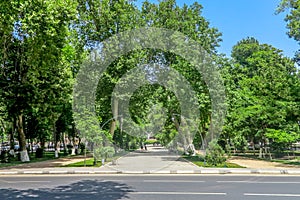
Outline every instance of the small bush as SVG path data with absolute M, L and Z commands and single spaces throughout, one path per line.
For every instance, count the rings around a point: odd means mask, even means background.
M 10 161 L 10 157 L 8 151 L 3 151 L 5 150 L 1 151 L 0 160 L 2 163 L 9 163 Z
M 146 145 L 154 145 L 152 146 L 157 145 L 160 144 L 158 143 L 160 142 L 155 139 L 148 139 L 143 143 Z
M 218 141 L 214 140 L 209 143 L 208 148 L 206 151 L 206 154 L 205 159 L 208 164 L 214 166 L 216 166 L 225 162 L 226 160 L 225 152 L 222 148 L 217 142 Z

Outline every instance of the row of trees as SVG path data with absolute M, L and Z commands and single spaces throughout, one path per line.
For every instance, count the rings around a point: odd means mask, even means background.
M 16 138 L 20 144 L 22 161 L 29 161 L 26 145 L 28 141 L 38 140 L 43 148 L 45 142 L 51 140 L 55 142 L 55 147 L 62 138 L 62 134 L 66 133 L 73 138 L 82 136 L 83 130 L 74 124 L 72 108 L 72 89 L 81 63 L 101 47 L 101 42 L 116 34 L 140 27 L 154 27 L 165 28 L 177 31 L 198 42 L 211 56 L 221 71 L 226 89 L 228 112 L 221 140 L 233 144 L 238 148 L 247 145 L 247 141 L 261 144 L 261 151 L 269 144 L 275 144 L 277 149 L 285 148 L 287 144 L 298 141 L 300 133 L 298 123 L 300 116 L 299 110 L 300 94 L 299 72 L 295 63 L 300 61 L 298 53 L 293 60 L 283 56 L 281 51 L 267 44 L 261 44 L 254 38 L 243 39 L 233 47 L 231 59 L 218 54 L 217 49 L 221 40 L 221 33 L 215 28 L 210 26 L 208 21 L 202 15 L 202 7 L 198 2 L 188 6 L 179 7 L 174 0 L 164 0 L 157 4 L 145 1 L 139 9 L 133 1 L 125 0 L 112 1 L 108 0 L 60 0 L 56 1 L 32 0 L 30 1 L 0 1 L 0 40 L 1 46 L 0 67 L 0 88 L 1 133 L 10 136 L 11 142 Z M 189 83 L 196 93 L 200 114 L 200 124 L 194 140 L 195 147 L 200 147 L 203 139 L 207 135 L 211 120 L 211 103 L 209 90 L 200 73 L 187 61 L 177 54 L 154 49 L 144 49 L 137 51 L 132 51 L 114 61 L 103 74 L 97 87 L 95 109 L 106 138 L 112 143 L 123 148 L 137 147 L 142 140 L 122 131 L 121 121 L 112 116 L 119 116 L 118 102 L 114 102 L 113 110 L 111 110 L 112 92 L 122 76 L 137 66 L 148 64 L 158 64 L 161 68 L 149 70 L 148 76 L 154 80 L 162 68 L 170 67 L 178 71 Z M 152 133 L 164 144 L 168 144 L 176 135 L 180 123 L 184 123 L 184 119 L 180 118 L 180 103 L 173 92 L 158 84 L 145 84 L 134 93 L 130 102 L 130 110 L 133 121 L 145 127 L 150 126 L 150 119 L 162 119 L 161 112 L 149 114 L 151 109 L 165 109 L 166 113 L 164 129 Z M 283 0 L 279 6 L 278 13 L 290 7 L 290 12 L 286 18 L 289 30 L 289 36 L 300 42 L 299 24 L 300 0 Z M 90 137 L 92 141 L 100 140 L 99 144 L 103 144 L 103 138 Z
M 229 107 L 226 124 L 223 136 L 232 139 L 235 145 L 245 147 L 248 140 L 254 150 L 256 144 L 260 144 L 260 156 L 262 156 L 262 149 L 267 150 L 267 147 L 270 143 L 274 149 L 280 151 L 284 150 L 289 145 L 299 140 L 299 94 L 300 90 L 299 73 L 292 60 L 283 56 L 281 51 L 269 45 L 261 44 L 253 38 L 249 38 L 241 41 L 234 47 L 232 53 L 233 63 L 222 69 L 225 78 L 229 103 Z
M 267 151 L 269 147 L 277 152 L 281 152 L 289 147 L 300 139 L 300 109 L 299 98 L 300 91 L 299 56 L 300 50 L 296 52 L 295 57 L 291 59 L 283 56 L 282 51 L 267 44 L 261 44 L 254 38 L 247 38 L 240 41 L 233 47 L 230 61 L 223 66 L 222 70 L 227 91 L 229 108 L 223 138 L 229 138 L 239 149 L 247 147 L 248 141 L 255 151 L 255 144 L 260 144 L 260 157 L 264 155 L 263 150 Z M 300 31 L 299 27 L 300 7 L 300 0 L 283 0 L 276 11 L 277 15 L 287 10 L 289 11 L 285 19 L 287 23 L 288 32 L 288 36 L 300 42 Z
M 3 110 L 1 118 L 3 122 L 3 130 L 11 135 L 11 145 L 14 145 L 14 138 L 16 135 L 21 149 L 20 153 L 22 161 L 29 161 L 28 154 L 26 148 L 27 139 L 36 139 L 43 144 L 48 140 L 50 135 L 65 128 L 56 125 L 61 124 L 66 112 L 70 112 L 72 85 L 72 74 L 73 50 L 74 48 L 70 39 L 71 31 L 69 28 L 76 15 L 76 5 L 71 1 L 1 1 L 0 5 L 1 13 L 0 17 L 1 69 L 0 84 L 1 106 Z M 66 120 L 73 121 L 70 118 Z

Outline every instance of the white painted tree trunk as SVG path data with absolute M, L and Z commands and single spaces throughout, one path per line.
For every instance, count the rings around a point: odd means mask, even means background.
M 192 156 L 195 156 L 196 155 L 196 151 L 195 147 L 193 143 L 191 143 L 190 145 L 189 143 L 190 149 L 191 149 L 193 153 L 192 152 Z
M 9 152 L 9 154 L 13 156 L 14 158 L 15 156 L 15 152 L 12 148 Z
M 20 151 L 20 156 L 21 162 L 29 162 L 30 161 L 27 150 L 22 150 L 24 151 Z
M 56 158 L 60 157 L 58 155 L 58 150 L 55 150 L 55 158 Z
M 118 116 L 118 101 L 115 97 L 113 100 L 113 111 L 112 109 L 114 119 L 111 121 L 110 129 L 110 133 L 112 137 L 113 137 L 115 129 L 116 129 L 116 125 Z

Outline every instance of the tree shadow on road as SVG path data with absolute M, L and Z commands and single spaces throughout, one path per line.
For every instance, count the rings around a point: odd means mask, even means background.
M 12 189 L 0 189 L 0 199 L 6 200 L 7 199 L 52 199 L 62 199 L 83 200 L 87 199 L 92 200 L 111 200 L 128 199 L 128 193 L 133 191 L 128 185 L 114 182 L 110 181 L 83 180 L 82 181 L 76 182 L 68 185 L 60 186 L 53 188 L 44 188 L 24 190 Z

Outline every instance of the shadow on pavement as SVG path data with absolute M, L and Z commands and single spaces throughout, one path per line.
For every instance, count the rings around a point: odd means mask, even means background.
M 24 190 L 10 189 L 0 189 L 0 199 L 45 199 L 62 199 L 83 200 L 87 199 L 92 200 L 113 200 L 124 199 L 128 198 L 127 194 L 133 191 L 128 185 L 109 181 L 102 182 L 104 181 L 87 180 L 83 180 L 78 182 L 63 186 L 59 186 L 55 188 L 45 188 Z

